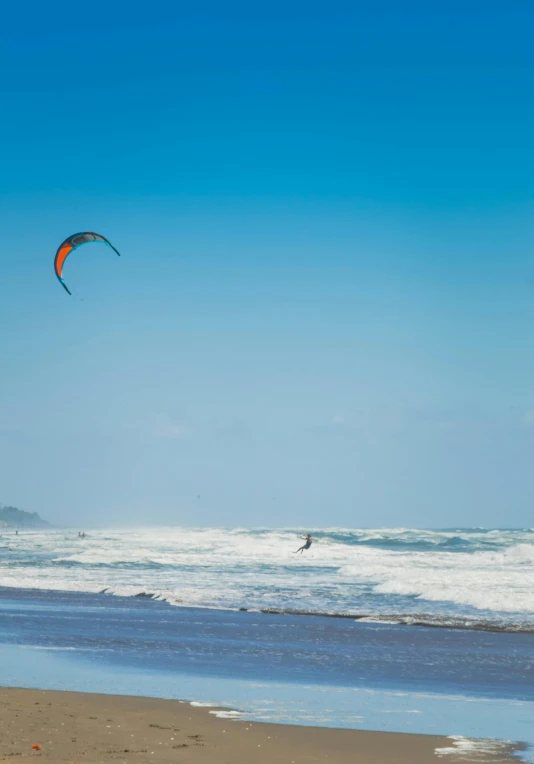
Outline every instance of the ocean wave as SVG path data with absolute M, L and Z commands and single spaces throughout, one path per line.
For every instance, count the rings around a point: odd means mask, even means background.
M 213 715 L 217 718 L 231 720 L 239 720 L 244 717 L 244 713 L 239 711 L 227 710 L 222 709 L 220 710 L 216 710 L 208 712 Z
M 338 574 L 345 579 L 372 579 L 374 593 L 378 595 L 393 595 L 437 602 L 448 602 L 455 605 L 472 607 L 481 610 L 516 613 L 534 613 L 534 544 L 521 543 L 496 551 L 479 551 L 469 554 L 448 555 L 444 553 L 402 555 L 386 550 L 375 556 L 361 554 L 357 563 L 339 567 Z
M 25 649 L 41 651 L 60 652 L 81 652 L 86 650 L 84 648 L 66 647 L 53 646 L 39 645 L 34 645 L 23 644 L 19 645 L 20 649 Z
M 534 563 L 534 544 L 519 543 L 503 551 L 503 554 L 506 558 L 527 563 Z
M 140 598 L 166 604 L 170 606 L 197 609 L 211 609 L 238 612 L 246 612 L 269 616 L 274 615 L 336 619 L 342 619 L 367 624 L 453 629 L 508 633 L 534 633 L 534 619 L 519 619 L 512 621 L 501 618 L 476 618 L 451 614 L 411 613 L 389 613 L 385 615 L 380 613 L 341 612 L 288 608 L 256 608 L 220 606 L 208 606 L 200 604 L 184 603 L 175 597 L 163 592 L 148 592 L 122 588 L 114 591 L 110 588 L 99 591 L 88 592 L 79 588 L 66 590 L 58 588 L 53 590 L 31 589 L 32 594 L 39 590 L 44 593 L 69 595 L 80 593 L 125 598 Z M 12 598 L 17 589 L 0 587 L 0 603 L 3 598 Z M 33 649 L 56 649 L 43 646 L 27 646 Z
M 293 553 L 300 544 L 300 529 L 153 529 L 90 531 L 84 540 L 67 531 L 36 531 L 3 535 L 8 548 L 0 549 L 0 586 L 23 589 L 112 593 L 120 596 L 154 598 L 174 605 L 263 611 L 276 610 L 403 619 L 424 611 L 434 618 L 450 618 L 452 623 L 471 618 L 473 622 L 523 624 L 534 618 L 534 534 L 532 529 L 515 530 L 475 529 L 308 529 L 316 539 L 310 550 L 299 556 Z
M 468 738 L 460 736 L 450 736 L 448 739 L 452 741 L 452 745 L 445 747 L 439 747 L 435 749 L 434 753 L 439 758 L 446 756 L 452 756 L 455 761 L 483 762 L 492 761 L 496 762 L 506 759 L 512 761 L 511 755 L 524 749 L 524 747 L 510 741 Z

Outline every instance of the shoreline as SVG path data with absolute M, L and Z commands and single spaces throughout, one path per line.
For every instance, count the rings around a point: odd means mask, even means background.
M 346 619 L 307 618 L 171 606 L 167 603 L 134 598 L 68 593 L 51 596 L 45 591 L 21 592 L 0 596 L 0 682 L 6 686 L 198 701 L 242 710 L 248 720 L 287 724 L 437 735 L 461 735 L 471 738 L 497 738 L 534 744 L 527 718 L 534 712 L 530 659 L 534 646 L 533 635 L 496 634 L 439 629 L 407 629 L 398 625 L 351 622 Z
M 96 591 L 0 586 L 0 602 L 3 595 L 37 594 L 62 595 L 68 597 L 84 596 L 107 597 L 123 600 L 144 600 L 162 604 L 172 608 L 241 613 L 257 613 L 263 615 L 273 615 L 336 619 L 365 623 L 372 623 L 433 629 L 445 629 L 522 635 L 527 634 L 534 634 L 534 623 L 527 621 L 525 623 L 501 622 L 470 616 L 448 615 L 436 613 L 341 613 L 270 607 L 265 608 L 245 607 L 213 607 L 206 605 L 188 604 L 177 601 L 173 602 L 154 592 L 140 592 L 133 594 L 120 594 L 108 588 L 100 589 Z
M 193 764 L 273 764 L 281 763 L 300 764 L 325 760 L 339 764 L 423 764 L 440 759 L 501 763 L 519 761 L 517 754 L 526 749 L 525 744 L 421 734 L 301 726 L 240 720 L 230 710 L 193 705 L 189 702 L 146 697 L 4 687 L 0 691 L 0 762 L 16 761 L 25 764 L 36 757 L 59 764 L 82 760 L 88 764 L 107 762 L 170 764 L 178 761 Z M 40 750 L 32 750 L 32 744 L 41 746 Z

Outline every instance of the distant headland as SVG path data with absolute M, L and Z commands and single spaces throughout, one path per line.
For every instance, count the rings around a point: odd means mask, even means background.
M 18 529 L 25 528 L 42 528 L 51 527 L 50 524 L 41 518 L 38 513 L 21 510 L 11 506 L 0 506 L 0 528 L 14 528 Z

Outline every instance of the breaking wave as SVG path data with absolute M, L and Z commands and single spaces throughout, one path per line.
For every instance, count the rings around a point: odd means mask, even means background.
M 177 605 L 351 617 L 372 622 L 390 622 L 412 625 L 528 631 L 534 629 L 534 530 L 448 529 L 438 531 L 400 528 L 355 530 L 335 528 L 312 531 L 315 541 L 310 550 L 301 555 L 293 554 L 300 542 L 298 529 L 217 529 L 154 528 L 143 530 L 91 531 L 84 540 L 72 531 L 3 532 L 0 542 L 0 586 L 17 589 L 35 589 L 59 591 L 102 592 L 126 597 L 145 596 Z

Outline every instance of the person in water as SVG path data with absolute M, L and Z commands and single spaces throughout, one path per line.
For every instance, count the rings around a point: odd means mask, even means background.
M 305 540 L 305 544 L 293 553 L 298 553 L 298 552 L 302 553 L 305 550 L 309 549 L 312 543 L 313 539 L 311 535 L 309 534 L 305 534 L 307 535 L 300 537 Z

